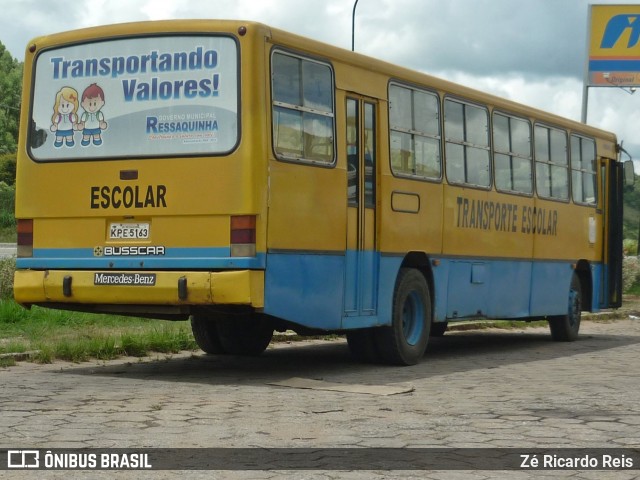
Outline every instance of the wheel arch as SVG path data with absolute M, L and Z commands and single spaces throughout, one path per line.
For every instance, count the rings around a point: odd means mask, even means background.
M 576 264 L 574 270 L 580 281 L 582 298 L 582 311 L 593 311 L 593 284 L 592 271 L 590 262 L 584 259 L 580 259 Z
M 435 286 L 430 257 L 425 252 L 413 251 L 407 254 L 404 258 L 400 268 L 414 268 L 420 271 L 426 279 L 429 290 L 429 293 L 431 297 L 431 309 L 432 318 L 435 311 Z

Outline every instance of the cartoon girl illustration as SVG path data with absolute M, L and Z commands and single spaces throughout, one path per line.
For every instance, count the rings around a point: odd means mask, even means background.
M 82 146 L 88 146 L 93 136 L 93 144 L 98 146 L 102 144 L 101 131 L 107 128 L 107 124 L 104 119 L 104 114 L 100 111 L 105 104 L 105 97 L 103 89 L 94 83 L 85 89 L 82 95 L 81 104 L 84 110 L 77 128 L 83 130 L 83 137 L 81 143 Z
M 52 123 L 50 130 L 55 133 L 55 137 L 54 146 L 59 149 L 65 142 L 67 147 L 74 147 L 74 128 L 78 119 L 77 112 L 79 105 L 78 94 L 76 90 L 71 87 L 65 86 L 58 91 L 53 109 Z

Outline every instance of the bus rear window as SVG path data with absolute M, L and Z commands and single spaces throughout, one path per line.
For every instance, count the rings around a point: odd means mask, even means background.
M 81 44 L 43 51 L 36 59 L 30 136 L 28 140 L 31 157 L 37 161 L 79 160 L 128 157 L 145 157 L 199 155 L 219 155 L 231 152 L 239 142 L 238 75 L 238 54 L 235 40 L 227 36 L 162 36 L 146 38 L 131 38 Z

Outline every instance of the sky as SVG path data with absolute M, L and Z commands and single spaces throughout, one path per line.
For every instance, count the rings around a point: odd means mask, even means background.
M 582 113 L 583 81 L 586 55 L 589 4 L 640 4 L 640 0 L 528 0 L 358 0 L 355 18 L 355 51 L 482 90 L 579 121 Z M 85 3 L 74 0 L 0 0 L 0 40 L 14 57 L 22 62 L 27 43 L 34 37 L 84 27 L 133 21 L 181 18 L 212 18 L 253 20 L 347 49 L 351 49 L 353 0 L 93 0 Z M 620 88 L 592 88 L 588 88 L 588 123 L 615 133 L 636 160 L 640 160 L 640 89 L 633 95 Z

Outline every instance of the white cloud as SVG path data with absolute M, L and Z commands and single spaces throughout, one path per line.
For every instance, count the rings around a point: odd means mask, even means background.
M 174 18 L 179 9 L 179 2 L 168 0 L 149 0 L 140 8 L 140 12 L 150 20 L 164 20 Z

